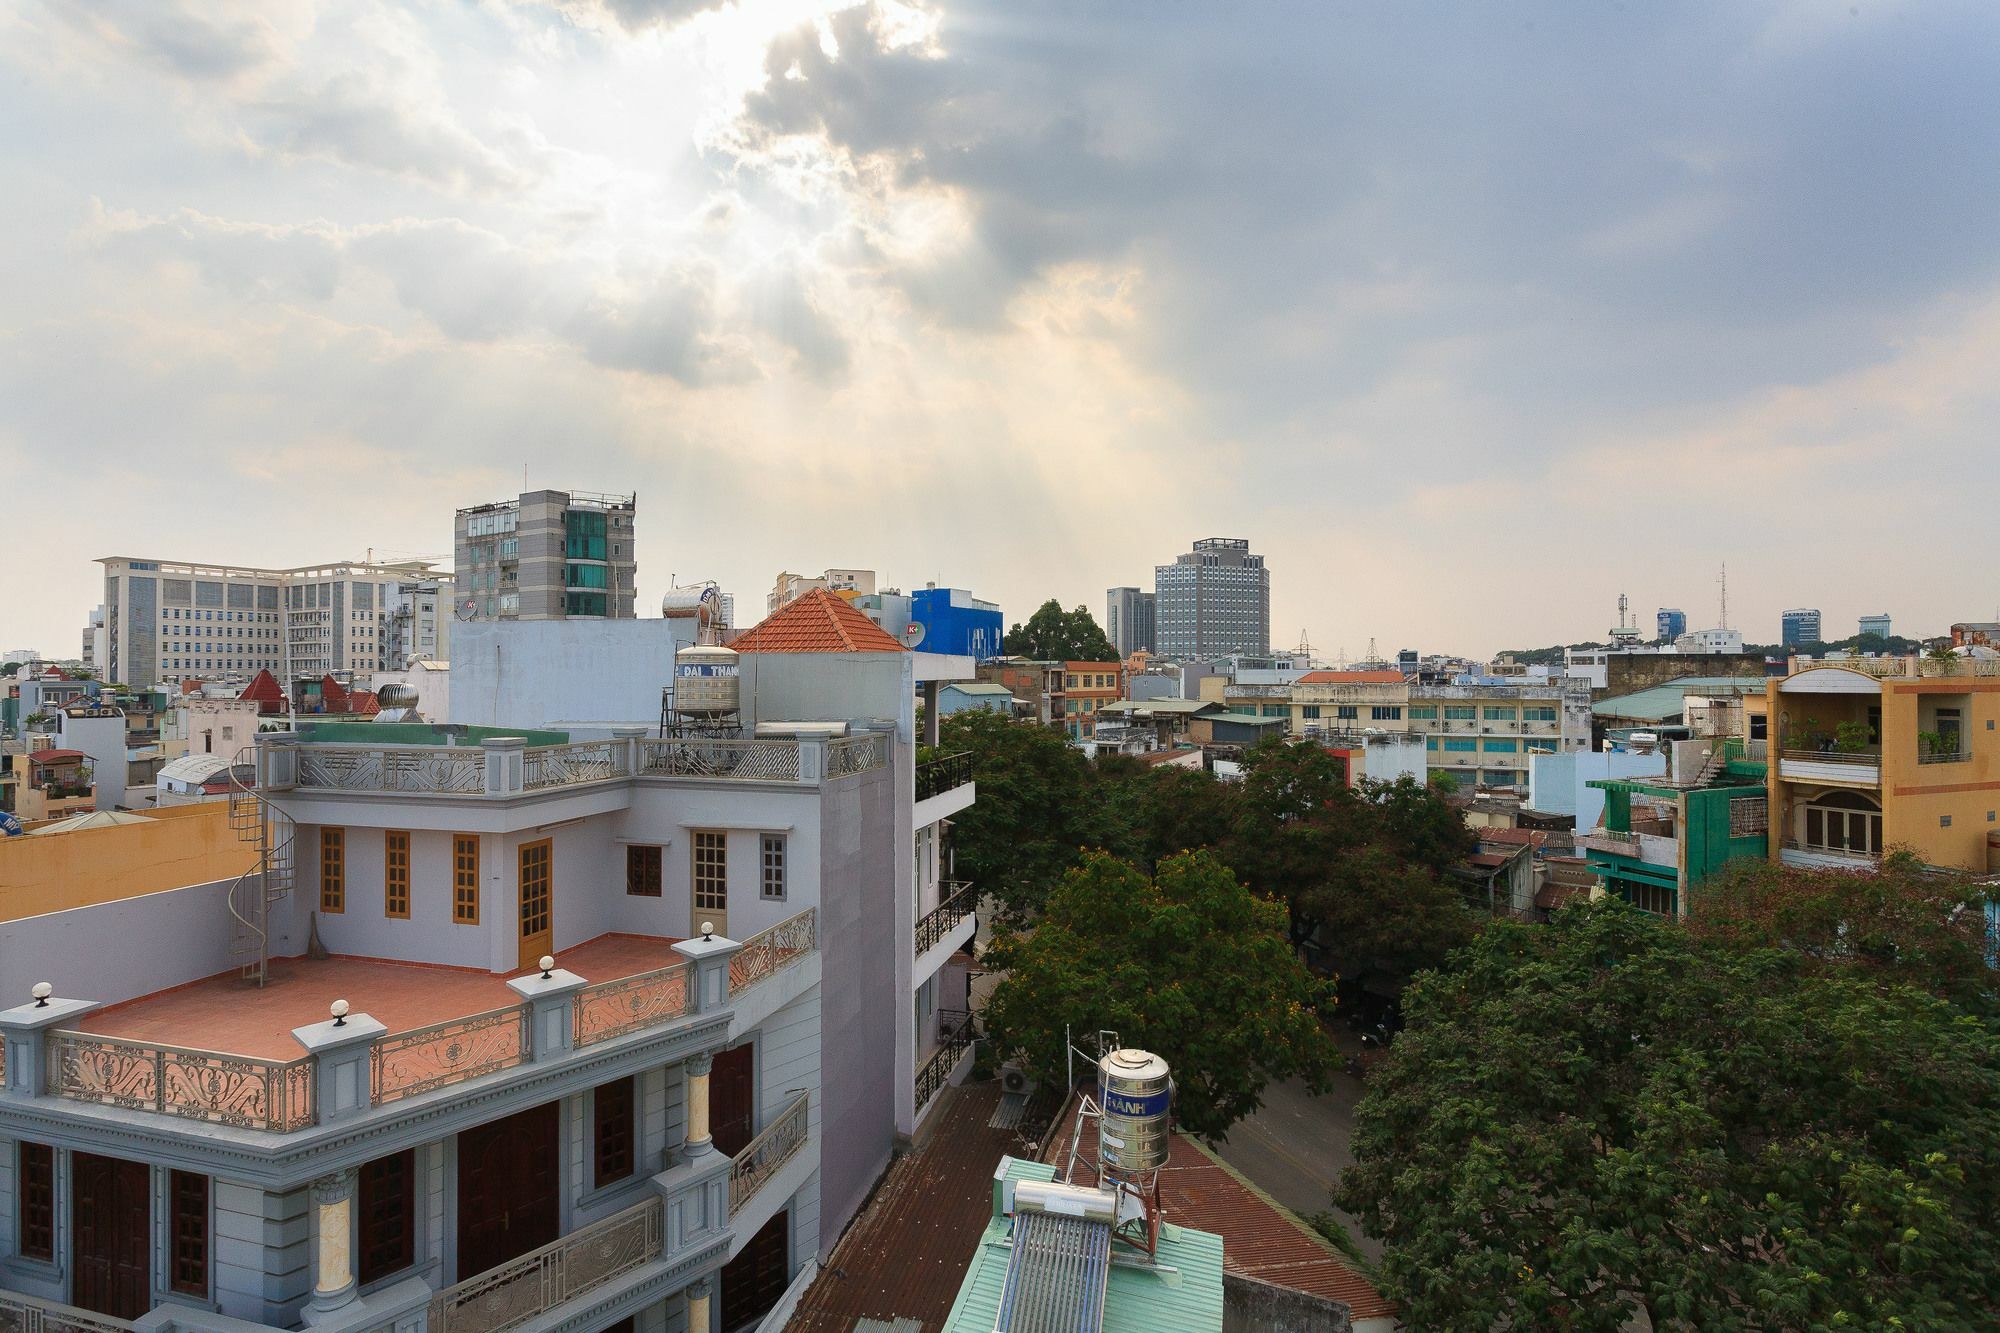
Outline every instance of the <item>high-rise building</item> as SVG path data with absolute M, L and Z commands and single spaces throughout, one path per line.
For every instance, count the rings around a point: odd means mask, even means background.
M 1892 636 L 1892 619 L 1888 613 L 1860 616 L 1858 632 L 1862 635 L 1876 635 L 1886 639 Z
M 569 618 L 635 619 L 636 554 L 634 548 L 636 496 L 538 490 L 507 500 L 457 510 L 455 521 L 455 552 L 458 585 L 454 616 L 470 620 L 557 620 Z
M 419 561 L 382 564 L 343 562 L 289 569 L 269 569 L 107 556 L 99 559 L 106 572 L 98 670 L 113 683 L 147 686 L 193 679 L 246 680 L 263 670 L 279 678 L 406 669 L 411 655 L 442 656 L 452 578 Z M 409 633 L 400 639 L 385 633 L 385 619 L 406 586 L 429 589 L 427 609 L 413 609 Z
M 1821 628 L 1821 614 L 1818 609 L 1800 608 L 1783 611 L 1781 619 L 1781 644 L 1786 647 L 1792 647 L 1816 644 L 1822 641 Z
M 1128 657 L 1136 651 L 1153 652 L 1156 644 L 1155 594 L 1136 587 L 1115 587 L 1107 590 L 1107 614 L 1105 629 L 1120 657 Z
M 1251 554 L 1245 539 L 1211 538 L 1196 541 L 1190 552 L 1177 556 L 1174 563 L 1155 567 L 1155 636 L 1157 652 L 1175 660 L 1194 660 L 1240 653 L 1260 655 L 1268 653 L 1270 640 L 1270 581 L 1263 557 Z
M 1672 643 L 1687 631 L 1687 620 L 1685 612 L 1678 608 L 1660 608 L 1656 615 L 1656 640 L 1665 643 Z

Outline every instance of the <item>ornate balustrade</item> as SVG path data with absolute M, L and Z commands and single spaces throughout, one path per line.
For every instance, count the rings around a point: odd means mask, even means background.
M 371 747 L 313 744 L 298 747 L 297 787 L 348 791 L 388 791 L 457 794 L 476 794 L 486 791 L 485 751 L 466 747 Z
M 949 895 L 936 908 L 919 919 L 915 925 L 915 954 L 919 957 L 934 947 L 974 911 L 977 905 L 978 895 L 971 883 L 947 883 L 944 887 L 950 890 Z
M 782 970 L 811 951 L 816 945 L 816 911 L 810 908 L 746 940 L 729 962 L 729 988 L 731 997 Z
M 526 749 L 523 785 L 525 790 L 536 790 L 604 781 L 628 775 L 627 750 L 622 741 L 597 741 Z
M 576 1231 L 548 1245 L 440 1291 L 429 1303 L 426 1324 L 428 1333 L 503 1333 L 661 1257 L 664 1244 L 664 1203 L 657 1196 Z
M 916 1073 L 914 1083 L 914 1106 L 919 1113 L 946 1084 L 963 1051 L 976 1039 L 974 1024 L 970 1014 L 963 1014 L 953 1027 L 942 1025 L 937 1048 Z
M 573 1044 L 580 1048 L 687 1015 L 693 1008 L 692 970 L 688 963 L 681 963 L 629 977 L 587 985 L 575 995 Z
M 315 1067 L 308 1056 L 284 1062 L 130 1040 L 68 1030 L 52 1033 L 48 1045 L 48 1088 L 65 1098 L 247 1128 L 286 1132 L 312 1125 L 316 1119 Z
M 640 774 L 652 776 L 681 776 L 739 780 L 752 780 L 796 782 L 800 780 L 799 743 L 793 740 L 743 740 L 680 737 L 640 741 Z
M 769 1125 L 746 1145 L 732 1160 L 729 1184 L 729 1212 L 732 1217 L 804 1144 L 808 1138 L 809 1107 L 807 1094 L 801 1094 Z
M 372 1090 L 376 1105 L 422 1093 L 515 1066 L 530 1058 L 526 1007 L 511 1006 L 390 1036 L 375 1043 L 372 1053 Z
M 930 760 L 916 767 L 915 796 L 918 802 L 973 782 L 973 755 L 969 752 L 961 752 Z
M 889 744 L 887 735 L 874 733 L 831 741 L 827 748 L 827 778 L 838 778 L 886 767 L 889 761 Z
M 54 1302 L 42 1300 L 13 1291 L 0 1291 L 0 1333 L 127 1333 L 135 1327 L 132 1323 Z

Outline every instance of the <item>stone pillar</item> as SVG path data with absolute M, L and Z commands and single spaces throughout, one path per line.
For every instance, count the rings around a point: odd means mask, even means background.
M 314 1287 L 310 1301 L 311 1309 L 322 1312 L 336 1310 L 356 1300 L 357 1285 L 352 1259 L 353 1203 L 358 1172 L 352 1167 L 315 1180 L 311 1188 L 316 1259 Z
M 647 727 L 621 727 L 613 729 L 612 734 L 615 742 L 614 749 L 622 748 L 624 759 L 621 767 L 614 763 L 614 770 L 628 776 L 635 776 L 641 772 L 643 766 L 641 740 L 650 733 Z
M 295 731 L 256 735 L 256 779 L 259 786 L 268 790 L 289 790 L 296 786 L 298 777 L 299 737 Z
M 5 1043 L 5 1079 L 0 1084 L 0 1096 L 26 1098 L 45 1095 L 48 1076 L 47 1037 L 52 1028 L 68 1025 L 99 1006 L 97 1002 L 49 997 L 43 1000 L 35 1000 L 0 1012 L 0 1041 Z
M 738 942 L 716 935 L 712 939 L 695 938 L 675 943 L 672 948 L 693 964 L 693 975 L 691 979 L 691 1012 L 704 1013 L 725 1007 L 730 1003 L 729 974 L 730 961 L 742 946 Z M 694 924 L 698 929 L 701 923 L 698 919 Z
M 529 1005 L 530 1060 L 543 1060 L 569 1052 L 574 1048 L 575 996 L 587 983 L 586 979 L 562 969 L 552 969 L 546 979 L 538 972 L 525 977 L 509 979 L 506 984 Z
M 371 1109 L 373 1093 L 371 1064 L 374 1042 L 387 1032 L 385 1025 L 365 1014 L 350 1014 L 342 1021 L 331 1020 L 295 1029 L 292 1035 L 316 1060 L 315 1074 L 317 1123 L 324 1125 Z
M 519 737 L 497 737 L 480 741 L 480 747 L 485 753 L 485 791 L 489 796 L 518 794 L 524 790 L 524 766 L 526 739 Z
M 684 1064 L 687 1078 L 686 1097 L 687 1128 L 685 1152 L 690 1159 L 714 1152 L 710 1127 L 710 1079 L 713 1058 L 706 1052 L 689 1058 Z
M 707 1277 L 702 1277 L 688 1287 L 688 1311 L 687 1326 L 689 1333 L 707 1333 L 711 1328 L 711 1316 L 710 1312 L 713 1281 Z

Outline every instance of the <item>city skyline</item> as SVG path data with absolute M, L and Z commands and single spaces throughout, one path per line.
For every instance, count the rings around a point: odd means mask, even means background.
M 1994 615 L 1996 538 L 1978 506 L 2000 340 L 2000 265 L 1986 223 L 2000 197 L 2000 129 L 1982 115 L 2000 15 L 1981 5 L 1602 12 L 1592 9 L 1187 12 L 1157 24 L 1133 6 L 515 3 L 409 13 L 394 5 L 300 3 L 147 7 L 117 15 L 32 3 L 0 15 L 0 159 L 19 186 L 0 202 L 9 308 L 0 318 L 0 452 L 15 521 L 0 639 L 66 655 L 100 594 L 96 557 L 164 552 L 270 566 L 450 549 L 449 508 L 462 498 L 562 485 L 644 493 L 658 520 L 636 540 L 642 613 L 674 577 L 756 594 L 780 568 L 872 567 L 906 588 L 934 578 L 1000 602 L 1011 624 L 1048 597 L 1093 610 L 1191 539 L 1239 533 L 1271 564 L 1273 646 L 1490 651 L 1603 637 L 1620 594 L 1713 624 L 1715 568 L 1731 568 L 1730 624 L 1772 642 L 1785 607 L 1820 606 L 1830 632 L 1886 607 L 1912 635 Z M 1150 477 L 1141 542 L 1104 502 L 1133 476 Z

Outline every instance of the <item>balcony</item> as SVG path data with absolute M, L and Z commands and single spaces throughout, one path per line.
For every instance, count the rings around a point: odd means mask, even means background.
M 42 1300 L 12 1291 L 0 1291 L 0 1329 L 8 1333 L 127 1333 L 134 1327 L 132 1323 L 59 1303 Z
M 350 999 L 359 1035 L 340 1072 L 344 1086 L 360 1091 L 360 1104 L 341 1108 L 340 1115 L 361 1113 L 643 1032 L 666 1036 L 685 1022 L 744 997 L 816 949 L 816 912 L 812 908 L 737 945 L 703 1001 L 702 963 L 681 955 L 670 938 L 606 935 L 555 956 L 556 965 L 575 978 L 599 977 L 556 997 L 526 998 L 503 976 L 365 959 L 277 960 L 271 964 L 271 985 L 247 990 L 233 976 L 211 979 L 83 1015 L 74 1026 L 46 1032 L 45 1095 L 241 1129 L 288 1135 L 324 1123 L 335 1088 L 327 1079 L 328 1051 L 302 1054 L 293 1030 L 324 1024 L 331 1000 Z M 163 1038 L 190 1032 L 222 1050 L 167 1043 Z M 551 1007 L 568 1009 L 555 1028 L 543 1020 Z M 384 1030 L 361 1029 L 361 1010 Z
M 548 1245 L 438 1292 L 428 1304 L 424 1326 L 428 1333 L 500 1333 L 587 1295 L 665 1256 L 665 1200 L 655 1197 L 580 1229 Z
M 928 1105 L 947 1084 L 961 1057 L 977 1038 L 974 1021 L 970 1012 L 940 1009 L 938 1013 L 939 1033 L 937 1045 L 916 1071 L 914 1079 L 914 1106 L 919 1120 Z
M 920 802 L 974 782 L 971 752 L 961 752 L 927 761 L 917 766 L 915 778 L 915 799 Z
M 1972 757 L 1970 751 L 1962 750 L 1937 751 L 1926 749 L 1919 749 L 1917 762 L 1922 765 L 1956 764 L 1970 761 Z
M 1574 842 L 1578 848 L 1624 857 L 1665 868 L 1677 868 L 1679 863 L 1679 846 L 1677 837 L 1650 833 L 1594 828 L 1577 832 Z
M 920 958 L 941 943 L 963 922 L 972 916 L 976 909 L 979 896 L 971 883 L 947 882 L 940 887 L 949 891 L 937 908 L 921 917 L 915 924 L 915 955 Z
M 729 1213 L 732 1218 L 806 1143 L 809 1131 L 809 1104 L 807 1095 L 802 1093 L 769 1125 L 738 1152 L 731 1162 L 729 1182 Z
M 1880 786 L 1880 755 L 1873 752 L 1844 752 L 1828 750 L 1804 750 L 1784 749 L 1779 752 L 1779 775 L 1783 780 L 1829 785 L 1876 787 Z
M 1876 852 L 1813 844 L 1790 838 L 1783 840 L 1780 853 L 1781 863 L 1788 866 L 1807 868 L 1825 868 L 1855 870 L 1873 870 L 1881 864 L 1881 854 Z

